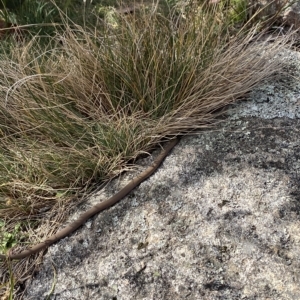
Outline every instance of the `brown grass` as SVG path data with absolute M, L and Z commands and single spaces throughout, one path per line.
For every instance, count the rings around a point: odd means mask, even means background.
M 254 43 L 256 31 L 252 30 L 245 35 L 242 31 L 234 37 L 229 36 L 217 7 L 211 8 L 189 6 L 188 10 L 179 15 L 174 13 L 167 17 L 160 13 L 157 7 L 150 6 L 132 15 L 126 16 L 115 13 L 111 19 L 90 30 L 71 24 L 63 34 L 59 33 L 46 48 L 40 46 L 39 36 L 9 52 L 0 56 L 0 161 L 0 218 L 5 221 L 2 230 L 2 250 L 8 250 L 5 235 L 20 224 L 12 239 L 19 249 L 38 242 L 57 230 L 67 215 L 72 202 L 88 193 L 98 184 L 115 176 L 126 168 L 126 164 L 151 149 L 161 141 L 207 127 L 214 123 L 221 109 L 247 93 L 255 86 L 280 70 L 282 62 L 274 58 L 285 45 L 289 37 L 279 39 L 274 43 Z M 34 259 L 42 259 L 40 255 L 34 258 L 13 263 L 11 267 L 17 281 L 24 279 L 34 268 Z M 2 284 L 9 284 L 9 273 L 2 272 Z M 7 267 L 7 262 L 3 262 L 2 271 Z

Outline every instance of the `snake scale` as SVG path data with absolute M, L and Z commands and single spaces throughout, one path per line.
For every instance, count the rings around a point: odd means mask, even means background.
M 76 220 L 67 225 L 66 227 L 59 231 L 55 234 L 49 237 L 44 241 L 35 245 L 28 249 L 16 254 L 9 253 L 6 255 L 0 254 L 0 259 L 22 259 L 34 254 L 38 253 L 40 251 L 45 249 L 51 245 L 72 233 L 86 222 L 90 218 L 96 214 L 111 207 L 122 199 L 132 191 L 136 187 L 142 182 L 153 174 L 173 148 L 178 142 L 178 138 L 177 138 L 170 141 L 150 166 L 141 173 L 136 177 L 130 181 L 127 185 L 114 195 L 108 199 L 102 202 L 97 204 L 88 210 L 84 213 Z

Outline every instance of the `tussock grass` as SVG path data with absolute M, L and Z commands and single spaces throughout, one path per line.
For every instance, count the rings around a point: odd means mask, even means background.
M 71 201 L 91 191 L 92 187 L 115 176 L 126 168 L 126 164 L 151 149 L 161 141 L 207 127 L 215 122 L 221 108 L 243 96 L 263 80 L 280 71 L 281 61 L 273 59 L 287 42 L 282 38 L 274 43 L 252 43 L 256 33 L 255 28 L 245 34 L 241 32 L 232 38 L 226 30 L 226 21 L 217 6 L 195 6 L 191 4 L 180 13 L 162 14 L 156 5 L 145 7 L 135 14 L 127 16 L 114 12 L 113 19 L 99 22 L 98 26 L 90 30 L 71 24 L 63 34 L 58 31 L 48 47 L 41 47 L 37 36 L 8 52 L 3 51 L 0 58 L 0 218 L 6 222 L 2 232 L 12 231 L 18 223 L 18 231 L 14 230 L 14 238 L 20 248 L 39 241 L 56 230 L 63 220 Z M 14 263 L 12 267 L 17 280 L 21 280 L 32 269 L 23 261 Z M 3 272 L 2 283 L 9 282 L 7 275 Z

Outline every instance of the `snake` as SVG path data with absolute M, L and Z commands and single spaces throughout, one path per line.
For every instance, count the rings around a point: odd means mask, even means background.
M 56 233 L 52 235 L 45 240 L 19 253 L 14 254 L 10 253 L 6 254 L 0 254 L 0 259 L 17 260 L 26 258 L 41 251 L 47 249 L 51 245 L 66 237 L 72 233 L 80 227 L 89 219 L 95 215 L 111 207 L 117 203 L 130 193 L 134 189 L 142 182 L 151 176 L 158 168 L 170 152 L 179 141 L 177 137 L 168 142 L 161 152 L 153 162 L 153 163 L 137 176 L 135 177 L 126 185 L 118 192 L 111 197 L 95 205 L 88 210 L 82 214 L 74 221 L 70 223 L 65 227 Z

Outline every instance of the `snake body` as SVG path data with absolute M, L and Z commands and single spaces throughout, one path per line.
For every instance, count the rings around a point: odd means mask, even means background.
M 136 187 L 142 182 L 153 174 L 157 169 L 165 158 L 173 148 L 178 142 L 177 138 L 170 141 L 154 161 L 151 165 L 136 177 L 130 181 L 127 185 L 114 195 L 108 199 L 102 202 L 97 204 L 91 208 L 81 215 L 80 215 L 78 219 L 73 222 L 69 224 L 64 228 L 48 238 L 44 241 L 35 245 L 28 249 L 16 254 L 12 254 L 10 253 L 6 255 L 0 254 L 0 259 L 22 259 L 34 254 L 38 253 L 40 251 L 45 249 L 56 242 L 64 238 L 73 232 L 81 226 L 90 218 L 96 214 L 111 207 L 122 199 L 132 191 Z

